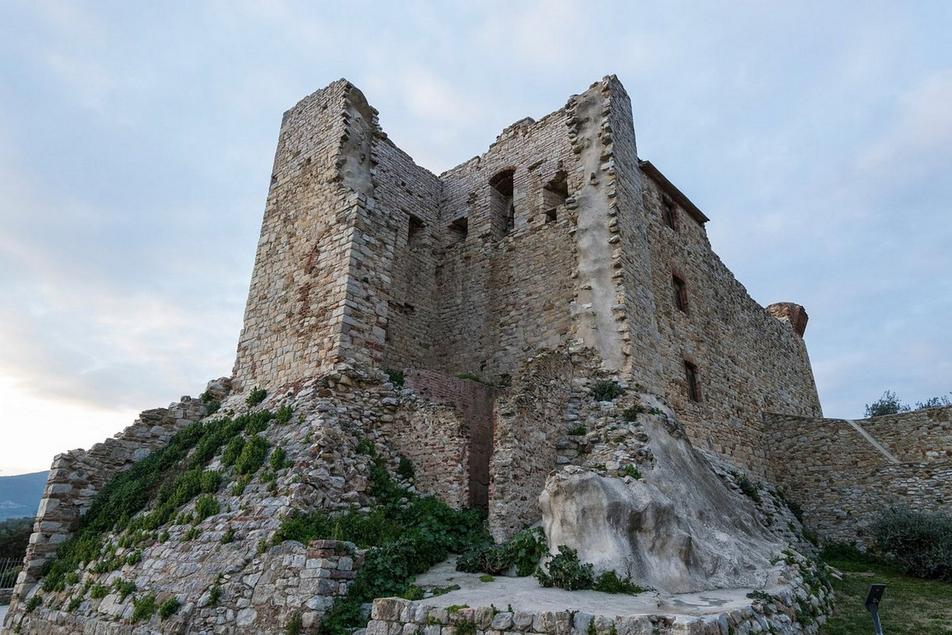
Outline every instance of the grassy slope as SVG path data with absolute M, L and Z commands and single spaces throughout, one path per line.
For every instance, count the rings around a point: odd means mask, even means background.
M 868 635 L 873 632 L 871 617 L 863 606 L 869 585 L 873 583 L 885 583 L 887 588 L 879 611 L 885 635 L 927 635 L 952 634 L 952 584 L 925 580 L 906 576 L 897 570 L 888 566 L 853 560 L 827 560 L 829 564 L 844 573 L 843 580 L 833 580 L 836 594 L 836 614 L 821 630 L 821 635 Z

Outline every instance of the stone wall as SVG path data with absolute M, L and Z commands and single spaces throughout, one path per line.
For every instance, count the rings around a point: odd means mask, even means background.
M 577 370 L 569 354 L 551 352 L 529 360 L 513 380 L 512 386 L 501 393 L 496 406 L 493 447 L 490 469 L 489 524 L 494 537 L 501 541 L 542 518 L 537 500 L 549 475 L 557 467 L 558 441 L 566 435 L 566 426 L 578 422 L 578 399 L 573 382 Z
M 662 343 L 659 349 L 663 380 L 660 393 L 674 407 L 695 445 L 715 451 L 763 476 L 767 472 L 767 443 L 760 418 L 763 410 L 818 417 L 821 411 L 805 344 L 789 322 L 779 320 L 754 301 L 712 250 L 701 217 L 650 164 L 644 166 L 644 204 L 648 214 L 656 315 Z M 700 402 L 692 400 L 687 387 L 685 361 L 692 363 L 699 373 Z M 676 306 L 674 283 L 675 275 L 685 284 L 686 311 Z M 674 228 L 665 222 L 665 204 L 673 206 Z
M 952 408 L 946 407 L 856 421 L 776 415 L 765 415 L 765 421 L 770 451 L 769 478 L 784 489 L 788 498 L 801 506 L 805 524 L 816 530 L 822 541 L 869 542 L 870 528 L 883 511 L 893 506 L 902 506 L 925 511 L 934 511 L 952 504 Z
M 207 408 L 201 401 L 184 396 L 181 401 L 167 407 L 143 411 L 134 423 L 115 436 L 86 450 L 77 449 L 56 456 L 50 469 L 46 486 L 34 522 L 34 527 L 25 556 L 23 569 L 18 578 L 14 595 L 18 597 L 24 590 L 38 579 L 45 565 L 54 555 L 59 546 L 72 535 L 81 516 L 87 511 L 95 496 L 115 475 L 147 456 L 154 449 L 165 445 L 177 431 L 205 416 Z

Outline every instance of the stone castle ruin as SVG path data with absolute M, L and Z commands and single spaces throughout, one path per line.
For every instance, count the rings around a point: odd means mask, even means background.
M 576 549 L 582 561 L 651 589 L 650 599 L 599 601 L 514 578 L 473 591 L 464 575 L 456 591 L 422 600 L 376 599 L 366 625 L 367 633 L 639 633 L 816 632 L 833 601 L 810 558 L 813 551 L 785 497 L 803 506 L 803 521 L 824 539 L 863 539 L 863 527 L 882 504 L 873 481 L 888 473 L 903 482 L 889 494 L 921 509 L 952 495 L 949 454 L 934 451 L 952 436 L 949 408 L 922 412 L 914 434 L 876 441 L 876 423 L 824 420 L 804 342 L 807 312 L 794 302 L 758 306 L 710 248 L 704 214 L 650 162 L 638 158 L 630 101 L 620 81 L 610 75 L 538 122 L 526 117 L 505 129 L 487 151 L 438 176 L 417 165 L 386 136 L 361 91 L 342 79 L 298 102 L 283 118 L 233 375 L 210 383 L 204 396 L 148 411 L 114 440 L 56 457 L 5 628 L 28 632 L 281 632 L 290 619 L 312 629 L 358 577 L 364 553 L 331 541 L 275 540 L 282 519 L 295 512 L 367 509 L 371 504 L 374 460 L 410 490 L 485 513 L 492 536 L 501 543 L 530 525 L 542 526 L 552 554 L 562 545 Z M 191 498 L 172 514 L 158 515 L 163 492 L 154 490 L 136 518 L 158 518 L 148 533 L 106 528 L 100 537 L 103 555 L 50 584 L 53 570 L 112 484 L 196 425 L 265 409 L 286 413 L 283 422 L 234 435 L 281 457 L 271 468 L 243 473 L 214 451 L 198 467 L 236 481 L 205 495 L 206 515 Z M 176 605 L 168 616 L 137 613 L 148 595 Z M 833 468 L 826 444 L 855 461 Z M 446 608 L 467 604 L 462 616 Z

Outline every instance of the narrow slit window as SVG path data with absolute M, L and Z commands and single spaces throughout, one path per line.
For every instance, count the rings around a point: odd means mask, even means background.
M 514 191 L 514 169 L 508 169 L 498 173 L 490 179 L 489 183 L 491 187 L 491 209 L 494 222 L 502 234 L 507 234 L 514 228 L 515 212 L 513 195 Z
M 664 223 L 670 228 L 676 231 L 678 230 L 678 222 L 677 207 L 671 199 L 665 196 L 662 200 L 662 211 Z
M 545 210 L 546 222 L 553 222 L 557 220 L 558 214 L 558 208 L 564 205 L 568 197 L 567 174 L 560 169 L 555 175 L 552 180 L 545 185 L 542 192 L 543 198 L 543 209 Z
M 688 301 L 686 284 L 683 278 L 675 274 L 672 278 L 673 289 L 675 306 L 683 313 L 688 313 Z
M 693 364 L 685 360 L 684 364 L 688 396 L 693 402 L 701 402 L 701 394 L 697 367 Z
M 451 244 L 457 244 L 465 241 L 468 234 L 468 221 L 466 217 L 462 217 L 453 221 L 448 227 L 448 231 Z
M 408 231 L 408 246 L 412 248 L 418 245 L 423 235 L 424 224 L 421 219 L 412 214 L 409 214 Z

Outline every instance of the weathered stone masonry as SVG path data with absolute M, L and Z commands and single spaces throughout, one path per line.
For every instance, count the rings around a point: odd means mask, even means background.
M 608 77 L 541 120 L 523 119 L 504 130 L 486 152 L 437 177 L 417 165 L 385 136 L 363 94 L 342 79 L 303 100 L 284 116 L 235 372 L 236 386 L 280 385 L 314 375 L 345 359 L 380 368 L 418 368 L 450 374 L 471 373 L 493 382 L 506 381 L 527 357 L 539 351 L 581 346 L 595 350 L 602 366 L 666 397 L 683 417 L 693 440 L 764 475 L 766 467 L 762 410 L 812 416 L 821 414 L 800 326 L 756 304 L 711 250 L 704 227 L 707 218 L 652 165 L 638 160 L 629 96 L 615 77 Z M 673 307 L 671 285 L 673 271 L 684 280 L 690 308 L 686 313 Z M 688 398 L 684 361 L 696 367 L 703 397 L 699 402 Z M 666 204 L 679 216 L 674 230 L 663 221 Z
M 787 415 L 766 415 L 771 460 L 769 474 L 771 480 L 785 488 L 788 497 L 803 507 L 804 523 L 816 529 L 822 540 L 866 543 L 870 540 L 869 528 L 886 509 L 898 506 L 924 511 L 947 509 L 952 502 L 952 408 L 936 408 L 851 422 L 846 420 L 798 417 Z

